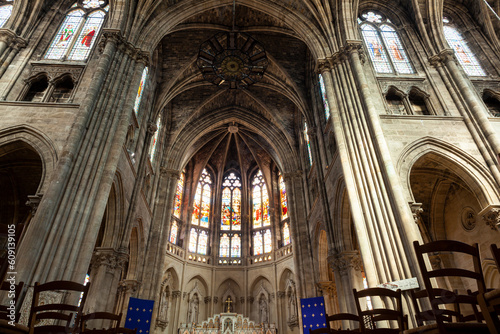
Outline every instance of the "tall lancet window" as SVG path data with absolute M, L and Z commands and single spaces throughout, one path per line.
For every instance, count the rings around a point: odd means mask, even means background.
M 308 123 L 304 122 L 304 137 L 305 143 L 307 147 L 308 159 L 310 165 L 312 165 L 313 160 L 312 159 L 311 149 L 309 137 L 307 131 L 308 133 L 308 129 L 307 124 Z
M 254 255 L 259 255 L 271 252 L 272 250 L 272 239 L 270 227 L 271 223 L 269 211 L 269 197 L 268 192 L 262 172 L 259 170 L 252 180 L 252 203 L 253 207 L 252 211 L 253 227 L 253 251 Z
M 143 93 L 148 73 L 148 67 L 145 67 L 142 73 L 141 80 L 138 89 L 135 102 L 134 105 L 134 111 L 136 115 L 138 114 L 140 105 L 142 98 Z
M 45 55 L 44 59 L 61 60 L 86 61 L 96 41 L 109 9 L 108 0 L 79 0 L 71 7 Z
M 241 238 L 240 234 L 241 228 L 241 181 L 239 176 L 233 172 L 232 172 L 225 176 L 222 185 L 221 223 L 220 230 L 220 257 L 241 257 Z
M 178 230 L 178 225 L 176 221 L 173 221 L 171 226 L 170 237 L 169 239 L 170 243 L 175 244 L 176 244 L 177 240 Z
M 283 246 L 289 245 L 291 241 L 290 238 L 290 234 L 288 220 L 288 203 L 286 189 L 283 177 L 280 172 L 279 179 L 280 200 L 281 212 L 282 228 L 283 242 Z
M 185 175 L 184 170 L 180 175 L 177 185 L 174 201 L 173 215 L 178 218 L 180 218 L 181 214 L 181 208 L 182 198 L 184 187 L 184 181 Z
M 159 134 L 161 130 L 161 115 L 159 115 L 157 119 L 156 125 L 157 129 L 151 139 L 151 142 L 149 152 L 150 160 L 153 164 L 157 150 Z
M 0 1 L 0 28 L 3 27 L 6 22 L 10 17 L 12 12 L 13 7 L 12 3 L 15 1 L 11 0 L 3 0 L 5 1 Z
M 211 192 L 212 178 L 205 168 L 203 169 L 202 174 L 199 180 L 194 199 L 194 204 L 191 223 L 192 227 L 190 231 L 189 251 L 193 253 L 198 253 L 203 255 L 207 255 L 208 243 L 208 236 L 209 220 L 211 204 Z
M 389 20 L 380 14 L 371 11 L 363 14 L 358 18 L 358 21 L 363 39 L 376 72 L 389 74 L 391 73 L 408 74 L 415 73 L 409 61 L 405 50 L 395 28 Z
M 453 25 L 450 19 L 444 16 L 443 21 L 444 26 L 443 27 L 445 37 L 449 45 L 455 52 L 456 57 L 467 75 L 470 76 L 487 76 L 473 53 L 472 53 L 463 37 Z
M 330 110 L 327 97 L 326 94 L 326 90 L 324 80 L 322 75 L 320 73 L 319 75 L 319 79 L 320 91 L 322 99 L 325 115 L 325 119 L 328 120 L 330 116 Z

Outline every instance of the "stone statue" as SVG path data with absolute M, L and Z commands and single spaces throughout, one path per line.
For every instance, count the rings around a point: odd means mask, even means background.
M 290 312 L 289 313 L 289 321 L 292 321 L 297 319 L 297 310 L 296 297 L 294 289 L 291 289 L 289 295 L 288 303 Z
M 188 323 L 197 323 L 198 318 L 199 304 L 199 299 L 197 294 L 195 294 L 191 299 L 190 301 L 188 315 Z
M 167 321 L 168 307 L 169 306 L 168 303 L 169 303 L 168 298 L 169 298 L 167 290 L 168 290 L 168 286 L 166 289 L 162 290 L 161 298 L 160 302 L 159 315 L 159 319 L 162 320 Z
M 259 304 L 259 322 L 262 323 L 267 323 L 268 321 L 268 316 L 267 318 L 268 310 L 267 303 L 264 296 L 263 295 L 260 299 Z

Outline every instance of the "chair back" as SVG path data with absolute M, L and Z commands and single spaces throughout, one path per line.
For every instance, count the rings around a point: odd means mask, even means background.
M 8 298 L 8 302 L 13 301 L 15 306 L 16 306 L 17 310 L 14 310 L 14 318 L 15 316 L 14 323 L 18 323 L 20 315 L 20 306 L 17 302 L 22 290 L 24 283 L 20 282 L 16 285 L 17 284 L 11 285 L 10 281 L 4 281 L 0 286 L 0 291 L 4 291 Z M 0 319 L 10 321 L 14 319 L 10 319 L 10 309 L 9 311 L 10 304 L 8 305 L 0 305 Z
M 352 328 L 342 326 L 341 328 L 336 329 L 332 329 L 331 333 L 339 334 L 348 333 L 352 333 L 359 332 L 359 316 L 354 314 L 348 313 L 337 313 L 339 314 L 330 315 L 326 315 L 327 325 L 328 323 L 329 328 L 332 328 L 331 323 L 332 322 L 339 321 L 343 321 L 344 323 L 348 321 L 355 322 L 356 326 Z
M 358 291 L 354 288 L 353 292 L 354 294 L 359 317 L 360 331 L 366 333 L 376 332 L 377 333 L 398 334 L 407 328 L 407 321 L 402 311 L 401 290 L 394 291 L 386 288 L 370 288 Z M 360 299 L 366 299 L 368 296 L 376 307 L 372 309 L 367 308 L 363 310 L 361 307 Z M 389 322 L 392 328 L 387 328 L 388 323 Z M 368 323 L 365 321 L 368 319 Z
M 96 312 L 87 314 L 81 316 L 80 325 L 80 333 L 93 334 L 117 334 L 122 316 L 122 313 L 118 314 L 107 312 Z M 97 328 L 90 328 L 95 326 L 95 324 L 99 324 L 99 327 L 106 323 L 107 328 L 95 329 Z M 92 322 L 97 321 L 97 323 Z
M 58 333 L 70 333 L 74 331 L 72 321 L 74 320 L 75 324 L 79 324 L 82 309 L 85 303 L 90 284 L 84 285 L 79 283 L 68 281 L 54 281 L 42 284 L 36 282 L 33 291 L 33 296 L 28 325 L 29 329 L 29 334 L 42 333 L 49 333 L 53 334 Z M 51 293 L 49 292 L 62 294 L 62 298 L 61 302 L 56 302 L 50 301 L 47 303 L 42 302 L 41 293 Z M 80 303 L 78 303 L 78 298 L 77 294 L 82 294 Z
M 313 329 L 309 328 L 309 334 L 330 334 L 331 332 L 329 328 L 321 328 Z
M 444 279 L 451 281 L 459 279 L 466 280 L 470 284 L 475 285 L 474 289 L 482 293 L 486 290 L 480 262 L 479 250 L 477 244 L 471 245 L 452 240 L 440 240 L 421 245 L 415 240 L 414 247 L 425 288 L 425 293 L 431 305 L 431 312 L 420 313 L 427 318 L 423 321 L 431 320 L 435 320 L 439 329 L 445 333 L 445 323 L 452 321 L 457 322 L 463 322 L 471 320 L 478 322 L 482 321 L 475 316 L 464 315 L 464 311 L 477 309 L 477 294 L 472 294 L 465 289 L 456 289 L 452 290 L 440 287 L 432 283 Z M 471 260 L 474 268 L 465 268 L 461 266 L 441 268 L 434 268 L 428 269 L 425 262 L 424 254 L 434 255 L 442 253 L 451 254 L 461 256 L 460 261 L 453 261 L 456 263 L 468 263 L 464 260 Z
M 125 327 L 119 327 L 117 331 L 118 334 L 137 334 L 137 328 L 133 329 L 123 328 Z
M 422 309 L 420 304 L 427 302 L 428 300 L 427 290 L 410 290 L 410 295 L 411 299 L 415 312 L 415 319 L 418 326 L 422 326 L 426 325 L 426 322 L 435 322 L 434 314 L 432 309 L 428 308 L 425 310 Z M 456 307 L 453 309 L 443 309 L 442 311 L 443 321 L 449 322 L 453 322 L 454 317 L 459 319 L 462 315 L 456 311 Z M 438 291 L 434 292 L 438 294 Z

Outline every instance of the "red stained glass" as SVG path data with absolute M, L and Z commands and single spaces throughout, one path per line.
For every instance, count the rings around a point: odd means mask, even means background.
M 224 188 L 222 195 L 222 199 L 221 218 L 221 230 L 230 230 L 231 226 L 231 190 L 228 188 Z
M 279 177 L 280 198 L 281 207 L 282 219 L 284 219 L 288 218 L 287 199 L 286 189 L 283 177 L 281 174 Z
M 290 244 L 291 243 L 289 227 L 288 223 L 285 223 L 283 227 L 283 245 L 285 246 Z
M 229 257 L 230 239 L 226 233 L 224 233 L 220 239 L 220 257 Z
M 259 255 L 263 254 L 263 244 L 262 233 L 260 232 L 255 232 L 253 237 L 254 241 L 254 255 Z
M 241 239 L 238 234 L 235 234 L 231 239 L 231 257 L 240 257 L 241 255 Z
M 178 181 L 177 186 L 174 202 L 174 215 L 178 218 L 180 218 L 181 210 L 182 197 L 183 193 L 184 181 L 184 172 L 182 172 Z
M 169 241 L 173 244 L 176 244 L 177 238 L 178 229 L 178 225 L 177 222 L 174 221 L 172 224 Z

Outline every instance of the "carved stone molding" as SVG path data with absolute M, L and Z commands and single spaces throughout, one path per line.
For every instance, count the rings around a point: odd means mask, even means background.
M 245 303 L 245 297 L 240 297 L 240 303 L 243 304 Z
M 361 62 L 364 63 L 366 58 L 363 47 L 362 46 L 362 41 L 360 40 L 346 40 L 346 43 L 342 51 L 345 55 L 349 55 L 353 53 L 358 53 Z
M 122 52 L 131 56 L 135 61 L 143 63 L 146 67 L 149 63 L 149 58 L 148 54 L 127 41 L 123 36 L 120 30 L 116 29 L 103 29 L 102 36 L 98 44 L 99 52 L 103 52 L 105 47 L 107 43 L 114 43 Z
M 500 205 L 496 204 L 497 205 L 490 205 L 485 208 L 478 214 L 489 227 L 493 230 L 498 231 L 499 228 L 500 230 Z
M 160 174 L 163 175 L 164 175 L 179 179 L 181 174 L 181 171 L 172 169 L 169 169 L 164 167 L 160 167 Z
M 420 215 L 422 214 L 423 210 L 421 207 L 422 205 L 422 203 L 409 202 L 410 209 L 411 209 L 414 220 L 417 225 L 420 219 Z
M 332 68 L 330 61 L 327 59 L 319 59 L 317 62 L 317 73 L 319 74 L 330 71 Z
M 451 60 L 457 62 L 457 59 L 456 59 L 454 50 L 450 49 L 444 49 L 436 55 L 429 57 L 429 62 L 432 66 L 436 67 L 443 66 L 446 61 Z
M 287 172 L 283 174 L 285 181 L 291 181 L 291 180 L 296 178 L 297 179 L 301 179 L 303 175 L 303 171 L 301 170 L 296 170 L 298 171 L 291 172 Z
M 327 258 L 330 265 L 334 270 L 338 270 L 342 275 L 347 274 L 348 269 L 353 269 L 357 271 L 362 271 L 362 263 L 361 258 L 358 251 L 347 251 L 345 252 L 339 253 L 335 255 L 331 255 Z
M 254 297 L 250 296 L 252 297 L 248 297 L 249 304 L 250 302 L 252 304 L 254 301 L 255 300 Z
M 154 135 L 155 133 L 158 129 L 157 125 L 153 122 L 148 122 L 147 127 L 147 131 L 150 135 Z
M 85 67 L 84 65 L 73 64 L 59 63 L 56 64 L 39 62 L 33 62 L 31 65 L 31 69 L 28 78 L 24 82 L 29 82 L 41 73 L 45 73 L 49 82 L 53 82 L 53 83 L 65 75 L 70 75 L 73 82 L 75 85 L 80 79 L 82 74 Z
M 31 208 L 31 212 L 33 216 L 35 214 L 43 195 L 41 194 L 37 194 L 35 195 L 28 195 L 28 200 L 25 204 Z
M 214 297 L 213 298 L 214 304 L 217 304 L 218 302 L 218 297 L 216 296 Z
M 172 291 L 172 298 L 176 299 L 181 297 L 181 291 L 177 290 L 176 291 Z
M 92 257 L 91 264 L 91 268 L 96 269 L 101 266 L 105 266 L 108 273 L 114 273 L 123 269 L 125 264 L 128 260 L 128 253 L 119 252 L 112 248 L 97 248 Z
M 9 29 L 4 28 L 0 28 L 0 42 L 5 42 L 8 46 L 18 50 L 27 46 L 28 43 L 27 40 L 19 36 L 13 31 Z
M 277 294 L 278 299 L 282 299 L 285 298 L 285 291 L 278 291 Z
M 429 255 L 429 259 L 431 264 L 432 269 L 435 270 L 440 269 L 441 267 L 441 263 L 442 261 L 440 255 Z
M 163 330 L 167 327 L 168 323 L 168 321 L 160 320 L 161 319 L 156 319 L 155 328 L 161 328 L 159 329 Z
M 142 283 L 136 280 L 123 280 L 119 282 L 118 292 L 125 292 L 123 293 L 130 292 L 131 294 L 135 294 L 138 290 L 140 287 Z
M 212 297 L 210 296 L 208 296 L 204 298 L 205 305 L 206 304 L 207 304 L 211 302 L 212 301 Z
M 317 285 L 317 286 L 321 292 L 328 294 L 332 296 L 336 296 L 337 294 L 336 284 L 334 282 L 330 281 L 326 281 L 322 282 L 318 282 Z

